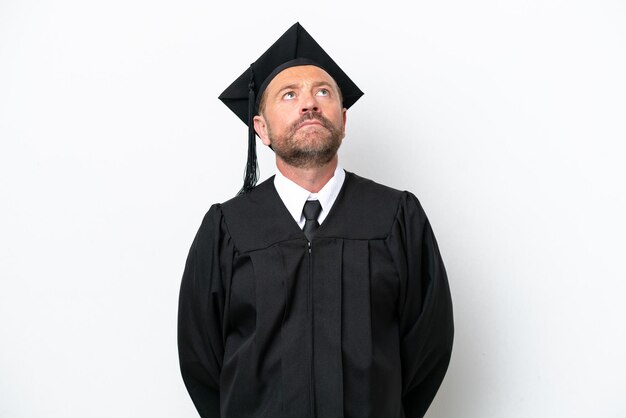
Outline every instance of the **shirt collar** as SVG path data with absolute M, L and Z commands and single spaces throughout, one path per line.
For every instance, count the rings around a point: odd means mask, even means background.
M 307 200 L 319 200 L 322 208 L 318 221 L 321 225 L 328 214 L 337 197 L 345 179 L 345 172 L 341 166 L 337 165 L 333 176 L 322 188 L 318 193 L 311 193 L 283 175 L 278 169 L 276 172 L 274 183 L 275 187 L 281 199 L 291 215 L 298 224 L 302 227 L 304 223 L 302 212 L 304 204 Z

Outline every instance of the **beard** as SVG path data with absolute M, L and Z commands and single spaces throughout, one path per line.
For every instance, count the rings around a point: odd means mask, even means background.
M 313 168 L 323 166 L 331 161 L 335 156 L 341 144 L 344 134 L 342 127 L 334 126 L 329 120 L 319 113 L 310 112 L 301 116 L 297 121 L 292 124 L 284 135 L 280 136 L 276 136 L 272 134 L 271 126 L 267 123 L 268 135 L 271 141 L 271 147 L 277 156 L 290 166 L 301 168 Z M 298 129 L 302 123 L 313 119 L 319 121 L 323 126 L 318 125 L 313 128 Z

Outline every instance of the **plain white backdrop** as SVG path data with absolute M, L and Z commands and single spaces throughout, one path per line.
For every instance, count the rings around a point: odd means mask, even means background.
M 626 416 L 626 326 L 625 215 L 626 65 L 626 3 L 620 0 L 379 2 L 240 2 L 113 0 L 108 2 L 0 0 L 0 416 L 8 418 L 127 417 L 197 417 L 178 372 L 176 325 L 178 289 L 187 252 L 204 213 L 212 203 L 230 199 L 240 188 L 245 160 L 246 128 L 216 97 L 294 22 L 299 21 L 366 93 L 348 112 L 348 132 L 339 156 L 344 168 L 394 187 L 414 191 L 428 213 L 446 263 L 455 305 L 456 340 L 449 372 L 429 412 L 428 418 L 617 418 Z M 259 143 L 262 179 L 274 173 L 273 154 Z

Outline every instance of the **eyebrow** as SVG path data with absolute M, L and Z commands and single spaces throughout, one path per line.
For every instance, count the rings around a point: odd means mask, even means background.
M 299 88 L 298 84 L 290 84 L 281 88 L 277 91 L 277 94 L 279 94 L 285 90 L 295 90 Z
M 281 88 L 277 91 L 277 95 L 279 95 L 285 90 L 295 90 L 299 89 L 299 84 L 294 83 L 288 85 Z M 322 86 L 326 86 L 331 88 L 335 88 L 334 87 L 330 82 L 326 81 L 317 81 L 312 84 L 313 88 Z
M 332 84 L 326 81 L 320 81 L 313 83 L 313 87 L 317 87 L 324 86 L 333 87 Z

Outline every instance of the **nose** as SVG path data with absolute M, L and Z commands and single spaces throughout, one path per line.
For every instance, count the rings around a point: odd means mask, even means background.
M 303 114 L 310 112 L 319 112 L 319 109 L 317 101 L 315 96 L 309 93 L 302 97 L 301 108 L 300 113 Z

